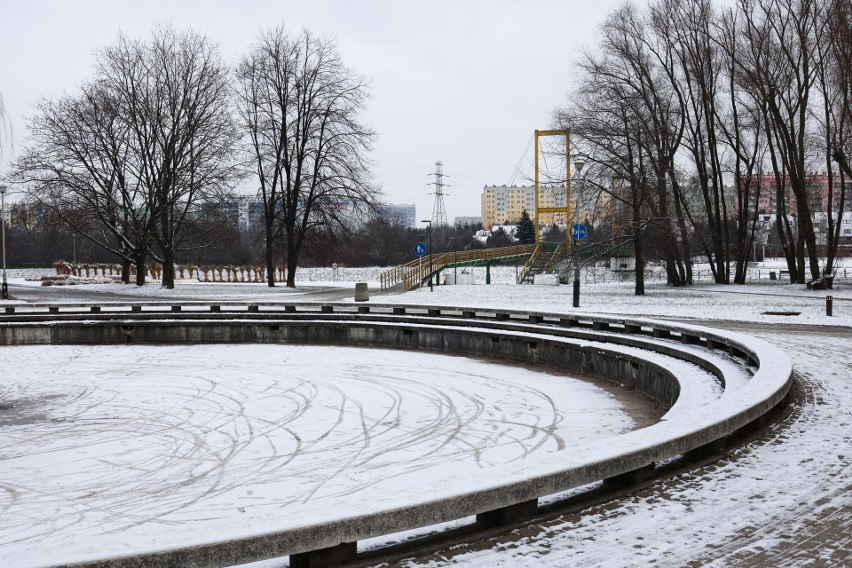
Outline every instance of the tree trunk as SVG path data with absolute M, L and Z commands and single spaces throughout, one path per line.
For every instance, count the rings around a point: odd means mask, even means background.
M 131 261 L 123 256 L 121 262 L 121 282 L 124 284 L 129 284 L 130 282 L 131 270 L 130 272 L 131 265 Z
M 170 248 L 163 249 L 162 278 L 162 288 L 174 289 L 175 272 L 174 261 L 174 251 Z
M 266 267 L 267 283 L 268 287 L 275 287 L 276 280 L 275 276 L 274 253 L 274 237 L 272 223 L 273 219 L 267 216 L 265 219 L 266 230 L 265 237 L 265 255 Z
M 801 220 L 799 217 L 798 221 L 796 247 L 795 263 L 796 269 L 796 275 L 794 283 L 805 284 L 805 241 L 801 225 Z
M 136 268 L 136 286 L 144 286 L 146 279 L 146 269 L 145 262 L 147 255 L 144 251 L 136 254 L 135 260 Z
M 633 219 L 632 226 L 635 265 L 634 269 L 635 277 L 635 282 L 634 295 L 641 296 L 645 296 L 644 264 L 643 231 L 639 218 L 641 210 L 637 199 L 633 199 Z
M 286 287 L 291 288 L 296 288 L 295 282 L 296 266 L 299 250 L 298 252 L 294 228 L 295 222 L 292 222 L 287 229 L 287 239 L 286 248 L 287 252 L 286 265 L 287 269 L 286 280 Z
M 634 270 L 635 274 L 635 280 L 634 295 L 641 296 L 645 296 L 645 290 L 644 267 L 645 266 L 643 245 L 641 235 L 637 235 L 638 231 L 634 231 L 634 250 L 635 266 Z
M 682 273 L 682 277 L 684 284 L 693 285 L 692 263 L 691 254 L 691 245 L 689 237 L 689 231 L 685 221 L 679 198 L 676 198 L 674 203 L 681 243 L 681 254 L 683 255 L 684 273 Z
M 296 264 L 295 257 L 288 255 L 286 262 L 287 271 L 286 278 L 286 287 L 291 288 L 296 288 L 295 282 Z

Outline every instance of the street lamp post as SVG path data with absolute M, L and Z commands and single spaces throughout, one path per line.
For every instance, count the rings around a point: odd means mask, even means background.
M 432 238 L 432 220 L 423 220 L 422 223 L 428 223 L 429 241 L 429 283 L 430 291 L 434 291 L 433 288 L 433 261 Z
M 576 308 L 580 307 L 580 271 L 578 249 L 579 240 L 575 238 L 573 246 L 574 250 L 574 270 L 573 293 L 573 307 Z M 576 191 L 576 196 L 575 217 L 576 221 L 575 225 L 579 228 L 580 218 L 579 214 L 580 202 L 580 192 Z M 575 165 L 578 175 L 579 175 L 584 165 L 584 161 L 580 160 L 575 160 Z M 580 237 L 579 233 L 576 237 Z
M 5 300 L 9 299 L 6 269 L 6 252 L 5 229 L 5 193 L 8 188 L 7 184 L 0 184 L 0 238 L 2 238 L 2 292 L 0 295 Z

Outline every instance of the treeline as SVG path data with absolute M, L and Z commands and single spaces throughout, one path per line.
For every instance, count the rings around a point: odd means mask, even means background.
M 832 272 L 838 249 L 842 211 L 850 197 L 844 193 L 847 180 L 852 179 L 852 2 L 848 0 L 737 0 L 733 7 L 721 7 L 711 0 L 656 0 L 643 9 L 628 3 L 611 14 L 600 28 L 600 41 L 581 56 L 579 85 L 555 117 L 561 127 L 570 129 L 575 152 L 585 156 L 584 183 L 615 200 L 627 219 L 613 239 L 633 242 L 636 259 L 636 294 L 644 293 L 643 269 L 649 242 L 661 249 L 669 283 L 676 286 L 692 283 L 691 258 L 696 252 L 708 258 L 716 283 L 744 283 L 748 258 L 755 242 L 762 172 L 773 177 L 774 228 L 793 283 L 821 277 L 821 271 Z M 820 267 L 807 179 L 813 171 L 824 171 L 828 180 L 826 265 Z
M 193 31 L 163 26 L 155 28 L 147 39 L 122 36 L 95 54 L 94 75 L 69 95 L 42 100 L 29 126 L 32 141 L 13 166 L 12 181 L 26 190 L 28 205 L 43 212 L 57 227 L 39 227 L 42 234 L 59 227 L 80 241 L 80 250 L 102 251 L 123 264 L 122 279 L 129 281 L 131 264 L 142 266 L 151 259 L 162 263 L 163 287 L 174 287 L 174 265 L 178 258 L 213 253 L 217 244 L 234 245 L 211 203 L 224 201 L 238 185 L 255 190 L 263 202 L 263 232 L 259 246 L 270 286 L 275 284 L 276 264 L 286 264 L 287 286 L 294 286 L 299 257 L 318 228 L 345 227 L 344 214 L 375 208 L 378 190 L 370 185 L 367 159 L 374 133 L 358 119 L 368 97 L 366 82 L 343 64 L 332 41 L 304 31 L 293 36 L 279 27 L 262 33 L 233 69 L 226 65 L 215 43 Z M 136 270 L 136 284 L 144 284 L 145 270 Z
M 300 255 L 300 267 L 330 266 L 334 264 L 350 266 L 395 266 L 417 259 L 413 249 L 417 242 L 430 243 L 428 228 L 405 227 L 398 219 L 376 216 L 367 222 L 354 226 L 345 231 L 337 230 L 332 226 L 318 228 L 307 242 Z M 6 227 L 7 261 L 9 267 L 49 267 L 57 259 L 78 263 L 113 263 L 116 257 L 112 252 L 81 236 L 68 224 L 62 221 L 69 213 L 60 214 L 54 209 L 33 210 L 30 206 L 16 205 L 11 208 L 12 224 Z M 264 265 L 266 258 L 265 243 L 265 226 L 241 227 L 236 216 L 222 214 L 222 209 L 214 208 L 215 212 L 194 224 L 195 234 L 188 235 L 185 249 L 175 255 L 175 264 L 198 265 Z M 432 248 L 436 253 L 487 247 L 508 246 L 515 243 L 505 232 L 499 233 L 484 243 L 473 237 L 482 225 L 475 226 L 437 227 L 432 236 Z M 278 251 L 278 258 L 283 258 L 285 251 Z

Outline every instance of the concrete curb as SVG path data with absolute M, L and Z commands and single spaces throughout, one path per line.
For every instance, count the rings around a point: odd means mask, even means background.
M 402 508 L 369 511 L 319 523 L 234 540 L 216 541 L 178 549 L 124 557 L 95 559 L 72 566 L 124 567 L 137 566 L 223 566 L 289 555 L 293 566 L 332 566 L 355 558 L 357 541 L 475 515 L 479 524 L 490 525 L 510 523 L 537 513 L 537 498 L 602 480 L 613 488 L 652 476 L 656 463 L 690 452 L 719 448 L 727 436 L 760 420 L 787 397 L 792 379 L 792 364 L 780 350 L 760 340 L 739 334 L 670 322 L 587 314 L 565 314 L 441 306 L 404 306 L 388 304 L 260 304 L 195 302 L 182 304 L 156 303 L 16 306 L 14 312 L 0 315 L 0 345 L 59 344 L 258 342 L 263 343 L 304 343 L 386 347 L 474 355 L 560 366 L 570 372 L 597 374 L 641 389 L 669 405 L 676 404 L 681 386 L 676 376 L 656 361 L 622 353 L 613 345 L 633 343 L 704 366 L 724 383 L 724 377 L 709 355 L 716 349 L 740 358 L 755 371 L 750 381 L 736 391 L 737 396 L 708 402 L 701 410 L 625 434 L 606 447 L 579 448 L 570 456 L 506 469 L 504 480 L 492 487 L 468 487 L 458 493 L 448 490 L 438 498 L 428 497 Z M 670 344 L 642 340 L 643 336 L 672 339 L 708 350 L 708 358 L 680 352 Z M 608 332 L 619 332 L 617 342 Z

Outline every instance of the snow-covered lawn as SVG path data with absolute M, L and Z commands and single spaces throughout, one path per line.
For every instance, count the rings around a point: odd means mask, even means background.
M 580 309 L 572 308 L 572 286 L 537 286 L 505 284 L 466 286 L 439 286 L 430 291 L 428 287 L 401 295 L 373 297 L 376 302 L 515 308 L 565 313 L 570 312 L 604 313 L 654 317 L 669 317 L 681 319 L 719 320 L 766 323 L 852 326 L 852 286 L 843 286 L 831 291 L 809 291 L 800 286 L 778 285 L 765 283 L 740 286 L 722 286 L 710 285 L 673 288 L 660 284 L 648 285 L 644 296 L 633 296 L 633 285 L 629 283 L 581 285 Z M 833 297 L 833 317 L 826 317 L 825 298 L 828 294 Z M 800 315 L 770 315 L 765 312 L 800 312 Z
M 648 281 L 645 296 L 634 296 L 632 282 L 597 283 L 581 280 L 581 312 L 621 314 L 689 319 L 739 321 L 765 323 L 852 326 L 852 266 L 848 278 L 837 278 L 833 291 L 808 291 L 805 286 L 764 279 L 744 285 L 727 285 L 701 284 L 677 289 L 666 286 L 663 281 Z M 128 295 L 155 300 L 188 297 L 201 297 L 223 301 L 314 301 L 315 293 L 338 290 L 354 291 L 355 282 L 365 281 L 377 292 L 379 276 L 384 268 L 338 269 L 338 279 L 334 279 L 330 268 L 300 268 L 296 289 L 253 283 L 200 283 L 196 281 L 178 281 L 174 290 L 163 289 L 156 281 L 143 286 L 112 284 L 91 284 L 68 287 L 63 299 L 74 301 L 76 291 L 102 294 L 105 301 Z M 402 294 L 372 293 L 371 301 L 378 302 L 513 308 L 558 312 L 572 312 L 572 286 L 516 286 L 514 267 L 492 267 L 490 285 L 485 285 L 485 268 L 473 268 L 478 284 L 473 286 L 435 286 L 432 291 L 427 287 Z M 38 287 L 40 282 L 23 279 L 48 270 L 11 272 L 10 284 Z M 826 296 L 832 296 L 834 317 L 826 317 Z M 798 315 L 769 315 L 764 312 L 799 312 Z M 773 266 L 778 261 L 768 261 L 766 266 Z

